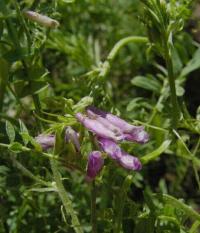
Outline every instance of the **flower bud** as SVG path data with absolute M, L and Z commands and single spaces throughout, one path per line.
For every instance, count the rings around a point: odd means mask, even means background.
M 53 147 L 55 142 L 55 135 L 49 135 L 41 134 L 39 135 L 35 138 L 35 139 L 38 144 L 40 144 L 43 150 L 47 150 Z
M 97 151 L 92 151 L 90 154 L 88 159 L 87 172 L 86 180 L 90 182 L 91 181 L 98 175 L 102 168 L 104 163 L 104 161 L 102 157 L 101 152 Z
M 78 133 L 70 127 L 67 127 L 65 133 L 65 141 L 67 142 L 71 142 L 75 147 L 76 151 L 78 151 L 79 153 L 80 149 L 80 145 L 79 140 Z
M 42 26 L 49 28 L 55 28 L 59 26 L 59 22 L 49 17 L 38 13 L 33 11 L 24 11 L 24 15 L 30 20 L 39 24 Z

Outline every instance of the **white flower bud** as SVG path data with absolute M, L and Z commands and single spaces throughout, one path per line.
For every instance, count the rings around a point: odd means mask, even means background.
M 59 26 L 59 22 L 47 16 L 39 14 L 39 13 L 31 11 L 24 11 L 24 15 L 30 20 L 39 24 L 42 26 L 49 28 L 55 28 Z

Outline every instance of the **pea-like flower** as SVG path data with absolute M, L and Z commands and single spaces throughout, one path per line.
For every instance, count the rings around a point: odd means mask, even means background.
M 87 170 L 86 180 L 89 182 L 91 181 L 98 175 L 102 168 L 104 163 L 104 159 L 102 157 L 101 152 L 97 151 L 92 151 L 89 155 L 88 159 Z
M 121 149 L 117 143 L 123 141 L 129 141 L 143 144 L 149 140 L 149 136 L 145 130 L 143 126 L 135 126 L 116 116 L 110 113 L 105 112 L 93 106 L 89 106 L 86 110 L 86 115 L 79 113 L 76 114 L 76 118 L 90 131 L 95 135 L 98 142 L 101 150 L 105 152 L 108 156 L 114 160 L 120 165 L 125 168 L 131 170 L 139 170 L 143 167 L 140 161 L 137 157 L 130 155 Z
M 128 154 L 121 149 L 119 145 L 115 144 L 117 143 L 113 141 L 112 140 L 99 137 L 97 139 L 99 143 L 101 149 L 108 154 L 108 156 L 115 160 L 123 167 L 130 170 L 140 170 L 142 167 L 142 165 L 138 158 L 134 156 Z
M 148 135 L 145 131 L 143 126 L 135 126 L 130 124 L 124 120 L 110 113 L 105 112 L 96 108 L 92 106 L 91 106 L 87 108 L 87 116 L 82 115 L 84 114 L 78 113 L 76 115 L 77 119 L 88 129 L 92 132 L 96 134 L 98 136 L 110 139 L 112 139 L 115 141 L 121 141 L 125 140 L 140 143 L 145 143 L 149 140 L 149 136 Z

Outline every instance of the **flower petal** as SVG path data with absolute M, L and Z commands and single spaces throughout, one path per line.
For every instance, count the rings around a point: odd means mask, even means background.
M 120 129 L 121 129 L 122 132 L 127 133 L 132 133 L 139 130 L 143 130 L 144 128 L 141 126 L 135 126 L 128 123 L 124 120 L 110 113 L 105 112 L 93 106 L 89 106 L 87 109 L 87 110 L 108 120 L 111 124 Z
M 39 134 L 41 135 L 39 135 L 36 137 L 35 138 L 36 142 L 40 144 L 43 150 L 47 150 L 53 147 L 55 142 L 55 136 L 51 134 L 52 135 Z
M 67 127 L 65 133 L 65 141 L 67 142 L 71 141 L 75 147 L 77 151 L 80 151 L 80 144 L 79 140 L 78 133 L 70 127 Z
M 89 181 L 91 181 L 98 175 L 102 168 L 104 163 L 104 161 L 102 157 L 101 152 L 97 151 L 92 151 L 90 154 L 88 159 L 87 172 L 86 180 Z
M 97 139 L 102 150 L 108 154 L 112 159 L 117 160 L 122 156 L 122 151 L 120 147 L 112 140 L 104 138 L 98 137 Z
M 138 131 L 137 133 L 137 131 L 133 133 L 125 134 L 124 135 L 124 140 L 131 141 L 133 142 L 142 143 L 142 144 L 148 142 L 149 140 L 149 136 L 147 132 L 143 130 Z
M 105 118 L 95 113 L 89 109 L 87 109 L 87 114 L 90 119 L 94 119 L 101 123 L 103 125 L 108 129 L 112 131 L 116 136 L 118 136 L 122 135 L 122 132 L 120 128 L 115 126 L 116 125 L 114 125 L 109 121 Z
M 127 154 L 124 154 L 119 160 L 120 165 L 127 169 L 132 170 L 141 170 L 142 166 L 142 165 L 138 158 L 135 157 Z
M 116 136 L 114 132 L 113 132 L 107 128 L 102 124 L 96 120 L 95 119 L 91 119 L 85 116 L 80 113 L 78 113 L 77 112 L 76 117 L 86 128 L 94 133 L 98 136 L 115 140 L 115 141 L 122 140 L 122 135 L 118 136 Z

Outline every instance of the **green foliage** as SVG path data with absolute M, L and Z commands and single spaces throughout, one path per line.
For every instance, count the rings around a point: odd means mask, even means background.
M 200 233 L 200 217 L 199 210 L 200 180 L 199 176 L 200 166 L 200 109 L 199 104 L 189 111 L 194 102 L 187 97 L 200 88 L 198 84 L 189 85 L 195 76 L 199 76 L 200 60 L 200 52 L 199 45 L 192 37 L 190 26 L 193 5 L 197 1 L 173 0 L 125 0 L 86 0 L 82 1 L 68 0 L 43 1 L 11 0 L 0 0 L 0 178 L 0 232 L 20 233 L 51 232 L 71 232 L 158 233 Z M 130 154 L 136 155 L 144 166 L 140 172 L 127 171 L 111 160 L 104 154 L 105 166 L 93 183 L 85 182 L 88 154 L 93 150 L 99 150 L 95 138 L 76 120 L 76 113 L 83 113 L 90 104 L 119 116 L 133 124 L 143 125 L 150 135 L 150 141 L 144 145 L 122 142 L 121 146 Z M 25 17 L 24 12 L 27 8 L 58 21 L 60 26 L 56 28 L 48 28 Z M 56 138 L 54 148 L 44 151 L 35 137 L 40 134 L 54 134 Z M 77 132 L 81 147 L 79 152 L 72 142 L 65 139 L 65 129 L 70 126 Z M 199 98 L 199 94 L 193 98 Z

